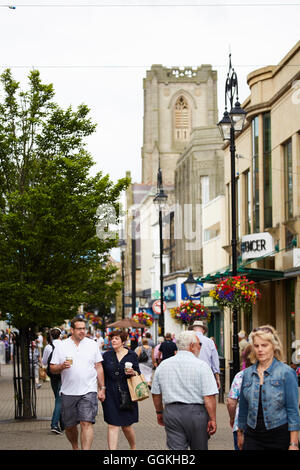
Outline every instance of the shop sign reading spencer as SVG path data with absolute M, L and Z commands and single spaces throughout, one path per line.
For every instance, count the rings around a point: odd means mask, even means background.
M 267 232 L 262 233 L 257 233 L 243 236 L 241 246 L 242 256 L 242 260 L 256 258 L 273 254 L 274 256 L 274 241 L 272 236 Z

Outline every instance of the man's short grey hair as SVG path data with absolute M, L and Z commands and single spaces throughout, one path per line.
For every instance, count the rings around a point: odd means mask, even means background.
M 198 338 L 194 331 L 185 331 L 179 335 L 176 343 L 179 350 L 189 350 L 190 344 L 195 343 L 197 343 L 198 339 Z

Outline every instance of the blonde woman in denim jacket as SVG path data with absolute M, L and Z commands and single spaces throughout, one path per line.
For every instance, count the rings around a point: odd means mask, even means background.
M 238 445 L 241 450 L 298 450 L 298 432 L 300 428 L 300 422 L 298 404 L 298 385 L 296 373 L 292 368 L 282 362 L 282 346 L 278 334 L 272 326 L 266 325 L 253 330 L 249 337 L 249 341 L 252 346 L 253 354 L 256 363 L 244 371 L 239 404 L 238 433 Z

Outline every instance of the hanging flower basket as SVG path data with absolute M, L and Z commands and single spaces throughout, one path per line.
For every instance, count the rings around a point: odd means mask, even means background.
M 144 326 L 147 327 L 151 327 L 152 323 L 153 323 L 153 319 L 152 315 L 144 312 L 140 312 L 135 314 L 134 314 L 132 318 L 139 323 L 146 325 Z
M 88 312 L 84 314 L 85 319 L 87 320 L 88 324 L 93 326 L 96 329 L 100 329 L 102 325 L 103 321 L 102 318 L 96 315 L 92 312 Z
M 94 316 L 92 319 L 92 325 L 93 325 L 95 329 L 100 329 L 102 325 L 103 321 L 101 317 L 97 316 Z
M 201 304 L 197 303 L 191 300 L 187 300 L 189 301 L 184 301 L 177 307 L 170 309 L 171 317 L 179 323 L 187 325 L 191 325 L 196 320 L 205 320 L 209 323 L 211 314 L 208 309 Z
M 209 292 L 210 297 L 216 300 L 217 304 L 222 308 L 226 307 L 231 308 L 235 307 L 240 309 L 241 308 L 245 310 L 249 309 L 253 305 L 259 300 L 261 296 L 261 292 L 255 287 L 254 281 L 250 281 L 244 276 L 236 276 L 222 279 L 216 287 Z
M 87 321 L 90 321 L 95 314 L 92 312 L 86 312 L 85 311 L 84 316 Z

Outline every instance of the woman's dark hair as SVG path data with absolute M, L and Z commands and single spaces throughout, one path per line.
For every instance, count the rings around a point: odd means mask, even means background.
M 122 342 L 124 342 L 126 341 L 128 337 L 128 333 L 126 331 L 120 330 L 115 330 L 110 333 L 109 334 L 110 341 L 114 336 L 119 336 L 121 338 Z
M 252 346 L 250 345 L 248 345 L 244 350 L 242 354 L 244 361 L 245 359 L 245 364 L 246 368 L 250 367 L 252 364 L 252 362 L 250 358 L 250 355 L 252 351 Z

